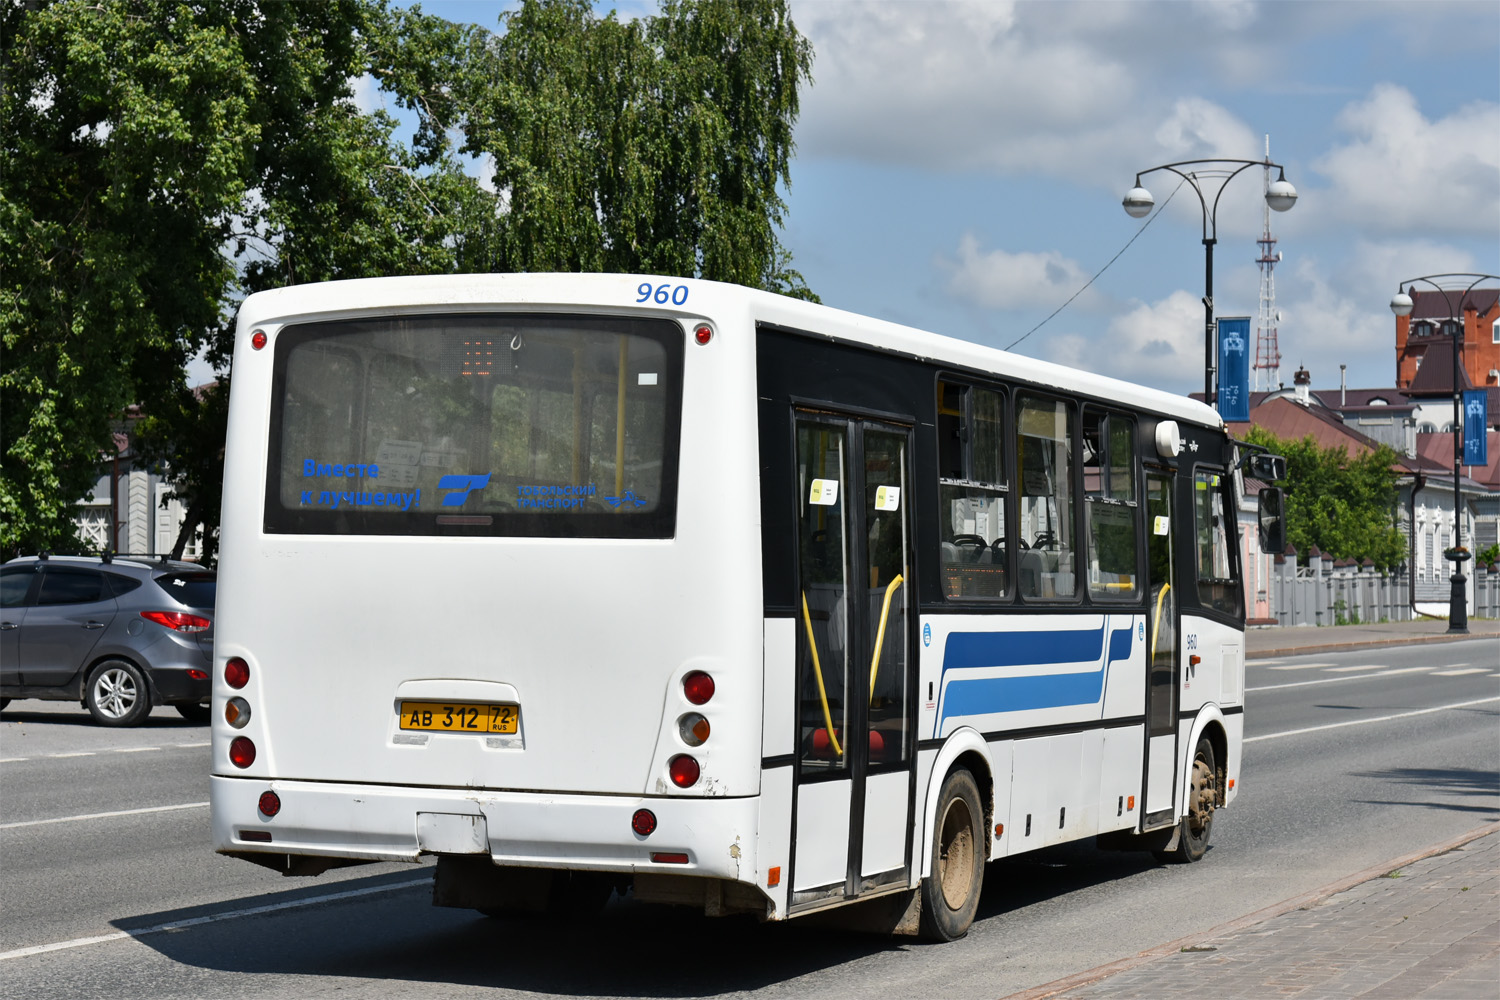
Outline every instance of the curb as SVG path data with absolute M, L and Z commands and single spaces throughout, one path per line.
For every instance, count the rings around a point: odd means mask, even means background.
M 1132 956 L 1007 996 L 1000 1000 L 1048 1000 L 1070 990 L 1093 984 L 1118 973 L 1130 970 L 1157 958 L 1176 953 L 1209 939 L 1240 931 L 1290 911 L 1310 905 L 1400 868 L 1407 867 L 1419 861 L 1449 852 L 1480 838 L 1500 832 L 1500 821 L 1469 831 L 1449 840 L 1379 864 L 1320 887 L 1271 905 L 1203 931 L 1157 946 Z
M 1464 635 L 1437 634 L 1428 636 L 1406 636 L 1389 639 L 1372 639 L 1278 648 L 1246 651 L 1246 660 L 1309 654 L 1350 651 L 1372 648 L 1430 644 L 1463 641 L 1495 637 L 1493 633 L 1471 633 Z

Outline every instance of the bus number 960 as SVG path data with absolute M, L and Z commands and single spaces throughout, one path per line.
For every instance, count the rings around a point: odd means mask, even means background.
M 689 289 L 686 285 L 677 285 L 665 284 L 654 286 L 648 282 L 639 284 L 637 289 L 638 297 L 636 301 L 641 304 L 650 301 L 660 304 L 670 303 L 679 306 L 684 305 L 687 301 Z

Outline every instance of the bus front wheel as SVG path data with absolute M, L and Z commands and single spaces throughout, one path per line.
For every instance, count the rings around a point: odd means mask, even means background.
M 966 934 L 976 913 L 982 886 L 987 845 L 982 828 L 984 813 L 977 784 L 968 769 L 958 768 L 947 775 L 941 790 L 932 845 L 931 874 L 922 881 L 921 929 L 923 937 L 935 941 L 952 941 Z
M 1220 802 L 1215 756 L 1212 744 L 1206 736 L 1198 741 L 1190 778 L 1188 812 L 1180 821 L 1176 847 L 1171 850 L 1153 852 L 1159 861 L 1171 863 L 1191 863 L 1200 860 L 1208 850 L 1214 812 Z

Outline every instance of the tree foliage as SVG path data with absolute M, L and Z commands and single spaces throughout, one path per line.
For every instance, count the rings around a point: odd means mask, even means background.
M 628 23 L 595 15 L 586 0 L 526 1 L 493 33 L 371 0 L 289 3 L 231 0 L 191 5 L 174 0 L 67 0 L 0 9 L 0 150 L 0 333 L 5 351 L 0 379 L 0 552 L 74 546 L 72 516 L 127 405 L 139 404 L 138 443 L 148 457 L 166 464 L 190 513 L 178 552 L 201 516 L 209 552 L 217 519 L 233 308 L 243 294 L 287 284 L 362 276 L 453 271 L 644 271 L 712 278 L 812 297 L 779 242 L 799 85 L 808 75 L 812 53 L 779 0 L 666 0 L 658 16 Z M 418 133 L 409 145 L 395 139 L 396 120 L 356 106 L 350 84 L 368 73 L 419 115 Z M 192 392 L 184 383 L 184 363 L 201 352 L 221 375 L 217 386 Z M 476 155 L 493 164 L 493 179 L 480 184 L 462 169 Z
M 1288 480 L 1286 510 L 1288 541 L 1304 559 L 1313 546 L 1332 558 L 1370 559 L 1382 571 L 1406 562 L 1407 543 L 1399 527 L 1397 481 L 1400 456 L 1385 444 L 1361 456 L 1351 458 L 1345 448 L 1321 448 L 1311 436 L 1298 441 L 1286 441 L 1258 427 L 1250 429 L 1248 440 L 1287 458 Z

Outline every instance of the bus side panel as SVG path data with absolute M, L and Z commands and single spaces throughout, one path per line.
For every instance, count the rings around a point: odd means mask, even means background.
M 773 902 L 772 918 L 781 919 L 787 915 L 790 871 L 794 767 L 789 763 L 781 766 L 766 769 L 762 774 L 759 808 L 756 882 Z
M 1141 785 L 1143 726 L 1133 726 L 1103 731 L 1103 736 L 1097 833 L 1135 829 L 1140 815 L 1137 793 Z

